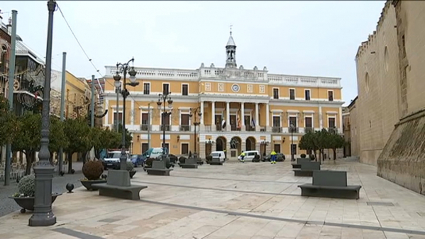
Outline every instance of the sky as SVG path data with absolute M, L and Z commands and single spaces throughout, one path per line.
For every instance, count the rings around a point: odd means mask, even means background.
M 282 74 L 333 77 L 341 78 L 343 90 L 342 96 L 346 106 L 357 96 L 356 70 L 355 57 L 359 45 L 374 31 L 385 1 L 269 1 L 212 1 L 208 2 L 186 1 L 170 1 L 64 1 L 57 1 L 64 18 L 58 8 L 54 15 L 53 52 L 52 68 L 61 71 L 62 63 L 62 52 L 67 52 L 66 69 L 77 77 L 91 78 L 95 74 L 97 79 L 105 74 L 105 66 L 127 61 L 134 57 L 134 66 L 163 68 L 196 69 L 203 63 L 208 67 L 212 62 L 217 67 L 224 67 L 226 58 L 225 46 L 229 37 L 230 25 L 232 25 L 233 37 L 237 46 L 235 61 L 246 69 L 252 69 L 256 66 L 261 69 L 266 66 L 270 74 Z M 2 1 L 0 8 L 3 13 L 3 22 L 6 24 L 12 10 L 17 10 L 17 33 L 34 52 L 44 59 L 46 52 L 47 26 L 48 18 L 47 1 Z M 88 56 L 99 71 L 98 73 L 86 56 L 68 27 L 67 21 Z

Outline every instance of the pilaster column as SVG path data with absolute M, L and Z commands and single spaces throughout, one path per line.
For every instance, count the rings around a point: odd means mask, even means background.
M 259 131 L 259 120 L 258 107 L 258 103 L 255 103 L 255 130 L 258 131 Z
M 226 130 L 224 131 L 231 131 L 230 122 L 230 102 L 226 102 Z
M 134 106 L 134 99 L 131 100 L 131 104 L 130 119 L 130 125 L 134 125 L 134 117 L 135 113 Z
M 241 116 L 240 114 L 241 120 L 241 131 L 245 131 L 245 127 L 244 114 L 244 110 L 245 112 L 244 107 L 244 102 L 241 102 Z
M 340 105 L 339 110 L 339 114 L 338 112 L 339 116 L 339 125 L 336 125 L 339 130 L 338 130 L 340 134 L 343 133 L 343 129 L 342 116 L 342 108 Z
M 323 127 L 323 119 L 322 112 L 322 108 L 323 107 L 319 106 L 319 129 L 320 131 Z
M 211 104 L 211 130 L 214 131 L 216 130 L 215 113 L 215 101 L 212 101 Z
M 202 117 L 201 115 L 200 119 L 200 123 L 203 127 L 204 123 L 204 116 L 203 118 L 204 114 L 204 101 L 201 101 L 200 108 Z
M 270 122 L 269 119 L 270 114 L 269 105 L 270 104 L 266 103 L 266 123 L 267 131 L 269 131 Z

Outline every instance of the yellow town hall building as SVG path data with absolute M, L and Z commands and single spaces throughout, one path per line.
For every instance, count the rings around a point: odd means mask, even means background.
M 126 88 L 130 93 L 126 103 L 126 127 L 133 135 L 132 154 L 140 154 L 150 147 L 161 147 L 163 138 L 161 110 L 158 109 L 157 102 L 162 92 L 171 92 L 172 107 L 165 106 L 172 115 L 164 117 L 166 146 L 171 154 L 179 155 L 197 151 L 202 159 L 212 151 L 229 150 L 231 145 L 236 147 L 237 151 L 256 150 L 268 153 L 273 149 L 284 154 L 288 157 L 291 153 L 291 143 L 296 155 L 306 153 L 297 147 L 302 135 L 309 130 L 319 130 L 323 128 L 332 128 L 342 134 L 342 99 L 340 78 L 301 76 L 294 75 L 270 74 L 265 66 L 262 70 L 255 67 L 251 70 L 236 65 L 236 46 L 231 33 L 226 46 L 227 61 L 224 68 L 201 64 L 200 68 L 192 70 L 165 68 L 153 68 L 135 67 L 138 86 Z M 103 126 L 114 128 L 118 114 L 118 122 L 122 122 L 122 97 L 119 95 L 118 110 L 113 76 L 116 72 L 116 66 L 106 66 L 104 100 L 104 106 L 109 112 L 103 119 Z M 193 123 L 197 124 L 195 137 L 195 127 Z

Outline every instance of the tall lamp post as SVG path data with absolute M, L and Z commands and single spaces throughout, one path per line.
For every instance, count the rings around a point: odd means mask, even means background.
M 117 69 L 116 74 L 114 77 L 115 83 L 115 87 L 117 88 L 122 85 L 120 81 L 121 79 L 120 73 L 124 74 L 123 75 L 123 82 L 122 89 L 121 93 L 123 98 L 123 111 L 122 134 L 122 142 L 120 162 L 120 170 L 126 170 L 126 163 L 127 159 L 126 152 L 126 130 L 125 126 L 126 126 L 125 120 L 126 112 L 126 99 L 130 94 L 128 91 L 126 86 L 129 85 L 133 87 L 138 85 L 139 84 L 136 80 L 136 73 L 137 73 L 134 68 L 134 66 L 133 65 L 129 71 L 129 64 L 130 62 L 134 63 L 134 58 L 133 58 L 128 61 L 128 62 L 123 64 L 121 63 L 117 63 Z M 127 72 L 129 73 L 130 77 L 130 83 L 126 83 L 126 78 Z
M 190 109 L 190 113 L 189 117 L 195 119 L 193 120 L 194 130 L 194 150 L 193 157 L 196 158 L 197 158 L 197 127 L 200 123 L 200 120 L 202 116 L 202 112 L 200 111 L 200 107 L 196 107 L 198 108 L 192 108 Z M 196 115 L 200 116 L 199 117 L 198 119 L 199 121 L 197 121 Z
M 159 94 L 159 98 L 157 102 L 158 109 L 161 110 L 161 104 L 163 107 L 162 109 L 163 111 L 161 115 L 162 117 L 162 128 L 163 132 L 162 155 L 162 160 L 164 161 L 166 158 L 166 156 L 169 152 L 168 151 L 166 155 L 165 149 L 166 142 L 165 135 L 166 130 L 165 117 L 167 114 L 168 118 L 171 114 L 171 111 L 167 111 L 166 107 L 166 103 L 168 103 L 168 108 L 171 109 L 172 107 L 173 100 L 171 98 L 171 92 L 165 92 L 164 90 L 163 94 Z
M 116 131 L 119 132 L 119 112 L 118 114 L 119 110 L 119 94 L 121 90 L 121 84 L 115 83 L 117 97 L 116 98 L 116 114 L 115 118 L 116 122 L 115 120 L 116 124 L 115 122 Z
M 291 161 L 295 161 L 294 155 L 293 142 L 293 134 L 295 130 L 295 126 L 292 124 L 290 125 L 291 135 Z
M 49 0 L 47 4 L 49 13 L 48 16 L 48 24 L 47 39 L 46 56 L 45 73 L 44 90 L 42 108 L 42 119 L 40 151 L 38 155 L 39 160 L 34 167 L 35 177 L 35 188 L 34 211 L 32 216 L 29 220 L 29 226 L 48 226 L 56 224 L 56 217 L 52 211 L 52 180 L 55 167 L 50 163 L 49 140 L 50 116 L 50 100 L 52 53 L 53 27 L 53 17 L 56 6 L 55 0 Z

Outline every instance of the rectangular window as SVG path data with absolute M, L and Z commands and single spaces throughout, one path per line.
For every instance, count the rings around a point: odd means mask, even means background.
M 333 101 L 334 98 L 333 91 L 328 91 L 328 99 L 329 101 Z
M 190 130 L 189 119 L 189 114 L 181 114 L 181 119 L 180 130 L 183 131 L 188 131 Z
M 310 100 L 310 90 L 305 90 L 305 100 Z
M 273 116 L 273 127 L 280 127 L 280 121 L 281 121 L 279 116 Z
M 181 147 L 181 154 L 185 155 L 189 154 L 189 144 L 185 143 L 186 144 L 182 144 Z
M 281 149 L 280 151 L 281 145 L 279 144 L 274 144 L 274 150 L 276 153 L 280 153 Z
M 312 124 L 312 117 L 305 117 L 305 127 L 308 128 L 312 128 L 313 127 Z
M 295 100 L 295 89 L 289 89 L 290 96 L 290 100 Z
M 149 114 L 147 113 L 142 113 L 141 126 L 141 130 L 146 131 L 144 130 L 148 130 L 149 124 L 149 118 L 148 120 Z
M 144 83 L 144 87 L 143 94 L 148 95 L 150 94 L 150 83 Z
M 149 148 L 149 144 L 147 143 L 142 143 L 142 153 L 146 152 Z
M 187 96 L 188 94 L 188 85 L 187 84 L 183 84 L 182 87 L 182 95 Z
M 164 95 L 169 93 L 169 84 L 163 84 L 163 93 Z
M 279 99 L 279 89 L 275 89 L 277 88 L 273 89 L 273 99 Z
M 329 128 L 335 128 L 336 126 L 335 118 L 328 118 L 328 122 Z
M 294 125 L 292 126 L 297 127 L 297 117 L 289 117 L 289 123 L 290 125 L 288 126 Z
M 122 116 L 123 116 L 121 112 L 118 113 L 114 112 L 114 120 L 113 118 L 114 125 L 118 124 L 118 125 L 122 124 Z M 118 120 L 117 118 L 118 115 Z
M 163 114 L 161 118 L 162 118 L 163 122 L 160 124 L 168 126 L 170 125 L 170 115 L 167 113 L 161 113 Z

